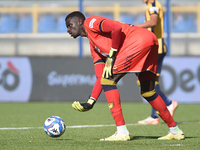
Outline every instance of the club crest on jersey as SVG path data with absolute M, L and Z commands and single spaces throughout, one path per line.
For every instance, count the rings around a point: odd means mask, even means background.
M 91 28 L 93 28 L 93 23 L 97 20 L 94 18 L 90 21 L 89 26 Z

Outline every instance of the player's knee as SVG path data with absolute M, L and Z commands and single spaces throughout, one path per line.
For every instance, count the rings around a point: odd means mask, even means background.
M 105 78 L 101 78 L 101 85 L 116 85 L 118 83 L 116 82 Z
M 112 90 L 117 89 L 117 85 L 116 87 L 117 82 L 107 79 L 103 78 L 101 78 L 101 84 L 104 91 L 104 92 Z
M 152 101 L 157 98 L 158 94 L 157 94 L 155 89 L 151 90 L 153 91 L 141 91 L 141 96 L 147 100 L 148 101 Z

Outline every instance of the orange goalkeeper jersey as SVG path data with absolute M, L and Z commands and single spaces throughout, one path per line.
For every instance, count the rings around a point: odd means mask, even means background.
M 113 67 L 113 74 L 120 73 L 133 72 L 137 73 L 143 71 L 148 70 L 156 74 L 157 66 L 158 46 L 158 42 L 156 36 L 151 32 L 145 29 L 116 21 L 114 21 L 104 17 L 95 16 L 91 16 L 86 19 L 84 23 L 85 28 L 88 35 L 88 38 L 90 42 L 91 54 L 93 58 L 94 63 L 101 59 L 105 61 L 108 56 L 110 50 L 113 42 L 113 38 L 111 32 L 104 32 L 104 20 L 108 20 L 117 25 L 121 25 L 121 36 L 119 41 L 119 45 L 114 66 Z

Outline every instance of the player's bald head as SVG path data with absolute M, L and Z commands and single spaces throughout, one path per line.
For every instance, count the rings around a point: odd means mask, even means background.
M 79 11 L 75 11 L 73 12 L 72 12 L 66 16 L 65 21 L 67 21 L 67 19 L 71 18 L 76 17 L 81 20 L 82 20 L 83 23 L 85 19 L 85 16 Z

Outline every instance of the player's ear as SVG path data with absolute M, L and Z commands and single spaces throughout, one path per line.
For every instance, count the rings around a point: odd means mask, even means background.
M 79 26 L 83 25 L 83 21 L 81 20 L 78 21 L 79 25 Z

